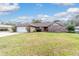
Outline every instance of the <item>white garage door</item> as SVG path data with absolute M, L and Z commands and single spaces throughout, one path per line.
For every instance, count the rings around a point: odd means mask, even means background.
M 26 27 L 17 27 L 17 32 L 27 32 L 27 31 Z

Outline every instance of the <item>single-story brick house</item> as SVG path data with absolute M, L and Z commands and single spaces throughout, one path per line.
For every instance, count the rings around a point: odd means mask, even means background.
M 59 23 L 61 22 L 50 23 L 46 23 L 42 22 L 44 23 L 33 23 L 29 24 L 28 29 L 29 27 L 29 32 L 35 32 L 33 31 L 40 32 L 67 32 L 67 30 L 65 26 L 64 25 L 64 24 Z
M 5 31 L 14 32 L 14 30 L 17 32 L 67 32 L 67 30 L 65 26 L 63 26 L 65 25 L 60 23 L 60 22 L 51 23 L 47 22 L 42 22 L 44 23 L 37 23 L 23 24 L 19 24 L 15 26 L 9 25 L 0 25 L 0 31 Z

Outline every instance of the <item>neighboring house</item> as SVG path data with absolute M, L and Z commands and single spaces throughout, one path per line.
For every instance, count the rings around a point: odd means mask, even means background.
M 64 25 L 64 24 L 59 23 L 61 22 L 58 22 L 54 23 L 33 23 L 28 26 L 29 27 L 29 31 L 32 32 L 36 31 L 37 32 L 67 32 L 67 30 Z
M 75 32 L 78 33 L 79 31 L 79 26 L 76 26 L 75 28 Z
M 14 26 L 10 25 L 4 25 L 0 24 L 0 31 L 4 31 L 13 32 Z

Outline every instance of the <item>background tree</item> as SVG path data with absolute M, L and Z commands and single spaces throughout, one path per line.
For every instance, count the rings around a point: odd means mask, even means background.
M 79 26 L 79 14 L 75 15 L 75 17 L 73 18 L 73 22 L 74 21 L 76 26 Z
M 56 23 L 57 22 L 62 22 L 59 20 L 55 20 L 52 22 Z
M 41 20 L 37 20 L 33 19 L 32 22 L 33 23 L 41 23 L 43 21 Z
M 68 31 L 68 32 L 73 33 L 75 32 L 75 24 L 73 20 L 72 20 L 68 21 L 67 27 Z

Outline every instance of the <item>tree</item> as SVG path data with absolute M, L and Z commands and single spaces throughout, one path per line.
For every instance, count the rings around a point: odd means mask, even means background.
M 67 26 L 68 32 L 73 33 L 75 32 L 75 26 L 74 21 L 71 20 Z
M 54 20 L 53 22 L 55 23 L 56 22 L 62 22 L 59 20 Z
M 72 33 L 76 32 L 74 31 L 75 29 L 73 25 L 70 25 L 68 27 L 67 26 L 68 32 Z
M 73 21 L 76 26 L 79 26 L 79 14 L 75 14 L 77 15 L 73 16 L 71 20 Z
M 37 20 L 33 19 L 32 22 L 33 23 L 41 23 L 43 21 L 41 20 Z

